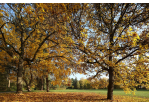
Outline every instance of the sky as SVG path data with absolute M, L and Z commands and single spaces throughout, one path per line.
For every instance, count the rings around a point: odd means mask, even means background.
M 87 79 L 89 76 L 90 78 L 90 76 L 77 73 L 75 74 L 76 73 L 72 74 L 68 77 L 70 78 L 74 78 L 73 79 L 77 78 L 77 80 L 80 80 L 82 78 Z M 102 76 L 101 77 L 101 78 L 106 77 L 107 78 L 109 77 L 104 75 Z M 91 74 L 90 73 L 90 75 L 91 75 Z
M 73 79 L 77 78 L 77 80 L 80 80 L 82 78 L 86 79 L 87 78 L 86 75 L 81 74 L 77 73 L 75 74 L 73 76 L 73 74 L 68 77 L 71 78 L 75 78 Z

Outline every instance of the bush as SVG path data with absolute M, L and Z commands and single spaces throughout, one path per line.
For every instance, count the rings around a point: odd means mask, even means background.
M 66 88 L 55 88 L 55 90 L 66 90 Z
M 114 85 L 114 89 L 121 89 L 120 86 L 121 85 Z
M 72 89 L 72 87 L 68 87 L 65 89 Z
M 16 85 L 12 83 L 10 87 L 10 91 L 17 91 L 17 86 Z

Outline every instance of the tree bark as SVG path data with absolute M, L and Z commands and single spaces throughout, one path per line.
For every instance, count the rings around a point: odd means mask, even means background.
M 17 74 L 17 93 L 20 94 L 22 93 L 22 78 L 23 64 L 23 59 L 19 58 L 19 62 Z
M 48 93 L 49 91 L 49 81 L 47 76 L 46 78 L 46 87 Z
M 22 90 L 23 76 L 22 78 L 23 74 L 22 76 L 23 72 L 22 74 L 23 70 L 23 66 L 24 60 L 23 62 L 24 54 L 24 47 L 23 38 L 24 34 L 23 36 L 23 30 L 19 32 L 21 32 L 20 42 L 21 40 L 21 47 L 20 48 L 21 52 L 19 56 L 19 61 L 17 73 L 17 92 L 18 94 L 22 94 Z M 21 26 L 21 28 L 22 28 L 22 27 Z
M 109 73 L 109 83 L 108 88 L 107 99 L 113 100 L 113 96 L 114 82 L 114 77 L 113 70 L 110 66 Z

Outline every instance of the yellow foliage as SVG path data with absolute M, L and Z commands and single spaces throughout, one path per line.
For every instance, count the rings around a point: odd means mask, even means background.
M 3 13 L 0 12 L 0 16 L 3 16 Z

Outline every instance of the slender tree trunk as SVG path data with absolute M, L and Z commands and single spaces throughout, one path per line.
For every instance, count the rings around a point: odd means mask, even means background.
M 10 78 L 8 81 L 8 88 L 10 88 Z
M 108 88 L 107 99 L 113 100 L 113 96 L 114 82 L 114 77 L 113 70 L 110 66 L 109 73 L 109 83 Z
M 27 87 L 28 92 L 32 91 L 31 90 L 29 84 Z
M 43 75 L 41 78 L 41 90 L 43 90 Z
M 19 62 L 17 74 L 17 93 L 20 94 L 22 93 L 22 78 L 23 64 L 23 59 L 19 58 Z
M 31 84 L 29 82 L 29 85 L 27 81 L 24 77 L 23 79 L 26 85 L 28 92 L 30 92 L 31 91 L 30 86 Z
M 8 74 L 7 75 L 7 82 L 8 80 L 7 90 L 10 91 L 10 80 Z
M 47 76 L 46 78 L 46 87 L 48 93 L 49 91 L 49 81 Z
M 10 79 L 8 79 L 8 91 L 10 91 Z

